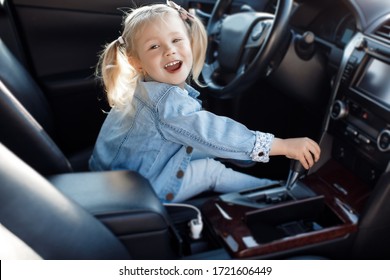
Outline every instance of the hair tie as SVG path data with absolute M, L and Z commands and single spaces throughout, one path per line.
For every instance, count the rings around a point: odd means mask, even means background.
M 194 16 L 186 10 L 179 5 L 178 5 L 172 1 L 168 0 L 167 1 L 167 5 L 172 8 L 178 11 L 181 18 L 185 21 L 190 21 L 194 19 Z
M 125 42 L 122 36 L 119 36 L 117 39 L 117 40 L 119 43 L 119 45 L 125 45 Z

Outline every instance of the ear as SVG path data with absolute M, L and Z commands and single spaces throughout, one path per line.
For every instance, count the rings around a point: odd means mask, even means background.
M 143 72 L 142 65 L 139 59 L 135 57 L 131 56 L 129 58 L 128 56 L 128 61 L 133 67 L 135 69 L 139 72 Z

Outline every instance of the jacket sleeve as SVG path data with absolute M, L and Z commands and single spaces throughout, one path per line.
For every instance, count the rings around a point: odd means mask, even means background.
M 274 136 L 269 133 L 264 133 L 257 131 L 250 130 L 242 124 L 230 118 L 219 116 L 207 111 L 201 109 L 199 101 L 189 96 L 178 88 L 174 87 L 167 91 L 162 97 L 157 104 L 157 115 L 161 134 L 166 139 L 187 146 L 191 146 L 212 155 L 216 157 L 265 162 L 269 161 L 269 152 Z

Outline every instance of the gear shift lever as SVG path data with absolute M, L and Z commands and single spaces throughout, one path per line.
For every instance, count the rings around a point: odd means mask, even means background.
M 290 170 L 286 184 L 287 191 L 288 190 L 292 190 L 293 187 L 298 178 L 306 171 L 305 169 L 300 162 L 301 161 L 296 160 L 292 160 L 290 166 Z

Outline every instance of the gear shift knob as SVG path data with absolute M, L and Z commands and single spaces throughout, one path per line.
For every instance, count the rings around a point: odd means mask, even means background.
M 292 160 L 290 166 L 290 170 L 286 184 L 286 186 L 287 190 L 291 190 L 293 187 L 296 181 L 306 170 L 298 160 Z

